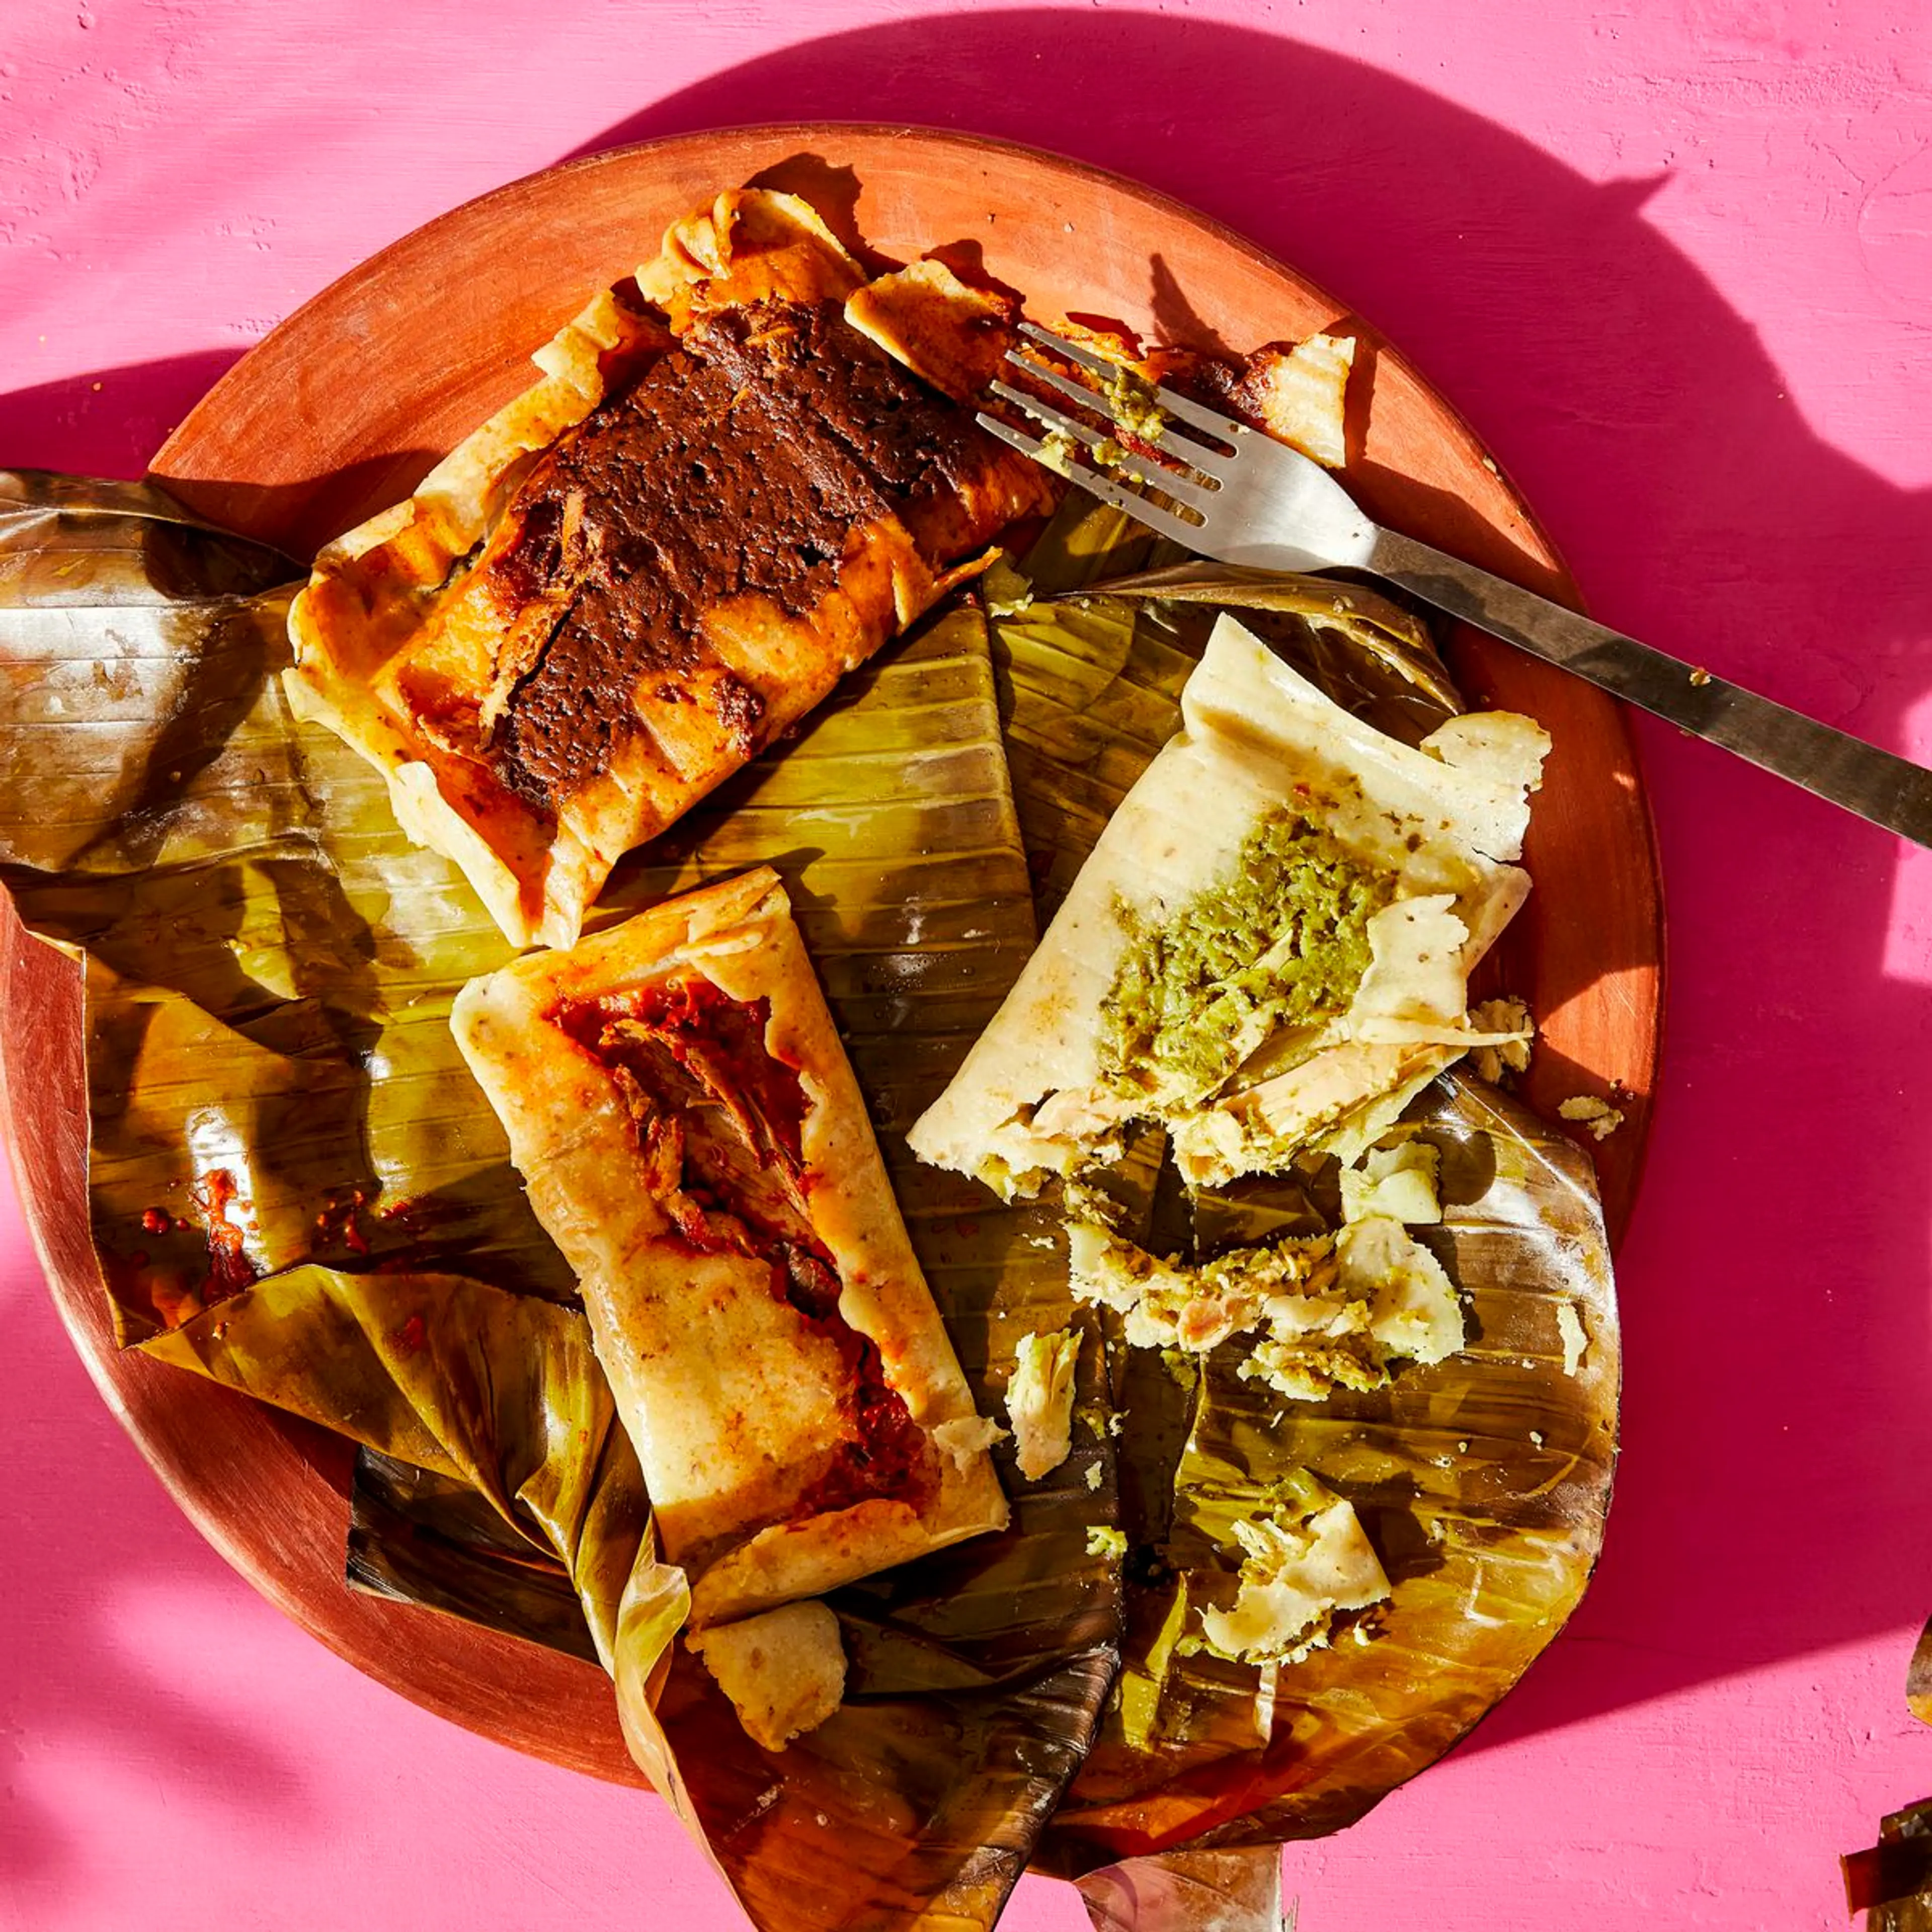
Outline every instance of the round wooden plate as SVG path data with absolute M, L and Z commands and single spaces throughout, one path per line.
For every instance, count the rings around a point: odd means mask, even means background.
M 1232 231 L 1149 190 L 1060 158 L 972 137 L 906 129 L 809 124 L 681 137 L 602 154 L 519 182 L 447 214 L 367 261 L 286 321 L 215 386 L 158 454 L 152 475 L 201 514 L 299 556 L 407 493 L 436 458 L 533 378 L 527 358 L 590 295 L 652 256 L 670 220 L 753 177 L 806 191 L 836 224 L 850 222 L 877 250 L 904 260 L 941 248 L 1024 292 L 1035 316 L 1102 318 L 1168 341 L 1241 350 L 1340 324 L 1358 338 L 1348 482 L 1372 516 L 1562 600 L 1575 596 L 1549 544 L 1467 425 L 1374 329 Z M 80 980 L 68 961 L 25 936 L 8 907 L 0 935 L 7 1006 L 5 1110 L 28 1216 L 60 1311 L 104 1395 L 192 1520 L 257 1589 L 355 1665 L 431 1711 L 554 1762 L 635 1784 L 604 1679 L 593 1669 L 454 1620 L 351 1593 L 342 1582 L 347 1445 L 214 1386 L 116 1348 L 88 1232 Z M 1541 1029 L 1528 1097 L 1547 1114 L 1562 1096 L 1620 1084 L 1625 1125 L 1595 1151 L 1612 1235 L 1627 1222 L 1638 1178 L 1657 1064 L 1662 986 L 1662 916 L 1652 835 L 1630 739 L 1618 709 L 1590 687 L 1468 632 L 1451 653 L 1471 698 L 1532 713 L 1555 740 L 1526 855 L 1538 887 L 1508 934 L 1504 981 L 1530 999 Z

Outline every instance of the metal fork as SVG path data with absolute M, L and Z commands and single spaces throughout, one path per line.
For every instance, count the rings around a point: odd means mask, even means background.
M 1167 459 L 1158 464 L 1120 446 L 1110 398 L 1016 348 L 1006 358 L 1030 387 L 995 380 L 989 392 L 1046 426 L 1048 440 L 1035 439 L 989 412 L 977 418 L 993 434 L 1188 550 L 1232 565 L 1289 573 L 1359 568 L 1824 798 L 1921 845 L 1932 846 L 1932 772 L 1675 658 L 1430 546 L 1372 523 L 1320 466 L 1271 438 L 1165 386 L 1143 386 L 1168 421 L 1159 425 L 1137 422 L 1129 433 Z M 1119 384 L 1123 371 L 1083 346 L 1027 322 L 1021 332 L 1034 344 L 1107 383 Z M 1044 400 L 1042 387 L 1089 414 L 1073 414 Z

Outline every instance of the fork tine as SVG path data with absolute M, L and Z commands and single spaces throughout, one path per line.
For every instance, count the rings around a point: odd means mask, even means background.
M 1076 484 L 1153 530 L 1155 532 L 1192 550 L 1198 545 L 1200 528 L 1127 490 L 1090 466 L 1072 467 L 1054 461 L 1043 443 L 1016 429 L 999 418 L 981 411 L 976 418 L 980 425 L 1007 445 L 1060 474 L 1067 475 Z
M 1164 386 L 1150 386 L 1159 405 L 1172 416 L 1227 442 L 1237 445 L 1249 432 L 1245 425 L 1204 406 Z M 1028 339 L 1076 363 L 1105 380 L 1119 375 L 1120 366 L 1028 320 L 1021 321 L 1019 332 Z
M 1096 453 L 1112 439 L 1083 422 L 1004 382 L 996 380 L 987 386 L 990 393 L 1026 411 L 1052 430 L 1071 436 Z M 1205 513 L 1211 502 L 1214 490 L 1124 451 L 1120 460 L 1106 463 L 1107 469 L 1124 471 L 1144 485 L 1155 488 Z
M 1217 478 L 1234 460 L 1190 437 L 1178 436 L 1163 428 L 1150 438 L 1137 428 L 1134 433 L 1138 440 L 1150 441 L 1163 453 L 1211 478 Z M 1108 400 L 1089 387 L 1015 352 L 1009 352 L 1005 361 L 1070 400 L 1107 414 Z

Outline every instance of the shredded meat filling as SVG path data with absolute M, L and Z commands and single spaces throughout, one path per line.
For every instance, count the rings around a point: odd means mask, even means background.
M 877 1347 L 844 1318 L 836 1264 L 815 1232 L 807 1210 L 802 1136 L 809 1102 L 796 1070 L 775 1058 L 764 1044 L 770 1003 L 735 1001 L 706 979 L 672 980 L 592 1001 L 566 1000 L 551 1015 L 555 1024 L 609 1072 L 629 1109 L 646 1162 L 652 1194 L 664 1205 L 682 1240 L 696 1252 L 737 1252 L 766 1262 L 772 1289 L 836 1348 L 847 1375 L 844 1439 L 826 1471 L 794 1502 L 794 1520 L 887 1496 L 922 1508 L 937 1479 L 933 1454 L 899 1394 L 888 1384 Z

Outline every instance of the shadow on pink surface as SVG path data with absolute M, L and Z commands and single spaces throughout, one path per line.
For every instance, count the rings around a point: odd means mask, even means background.
M 1664 177 L 1592 183 L 1511 134 L 1390 75 L 1280 38 L 1152 15 L 1033 10 L 900 22 L 776 52 L 646 108 L 575 152 L 718 125 L 817 118 L 938 124 L 1046 145 L 1136 176 L 1241 228 L 1384 328 L 1475 423 L 1554 533 L 1600 616 L 1895 750 L 1928 688 L 1932 493 L 1900 490 L 1812 434 L 1750 326 L 1643 213 Z M 1932 983 L 1887 976 L 1883 956 L 1900 849 L 1892 841 L 1709 749 L 1645 733 L 1673 914 L 1672 1035 L 1646 1194 L 1621 1258 L 1627 1368 L 1624 1464 L 1605 1561 L 1569 1634 L 1467 1749 L 1568 1724 L 1776 1661 L 1897 1632 L 1900 1673 L 1932 1592 L 1932 1533 L 1917 1490 L 1932 1436 L 1923 1395 L 1928 1336 L 1925 1185 L 1932 1136 L 1918 1093 L 1932 1053 Z M 0 399 L 0 455 L 71 469 L 133 470 L 231 358 L 214 355 L 109 373 L 98 401 L 86 380 Z M 69 1498 L 29 1499 L 25 1538 L 50 1537 L 85 1571 L 93 1562 Z M 1104 119 L 1073 98 L 1105 90 Z M 76 1629 L 70 1661 L 92 1667 Z
M 240 351 L 212 350 L 79 376 L 0 396 L 0 464 L 11 468 L 46 468 L 79 474 L 134 477 L 143 472 L 150 458 L 189 409 L 240 357 Z

